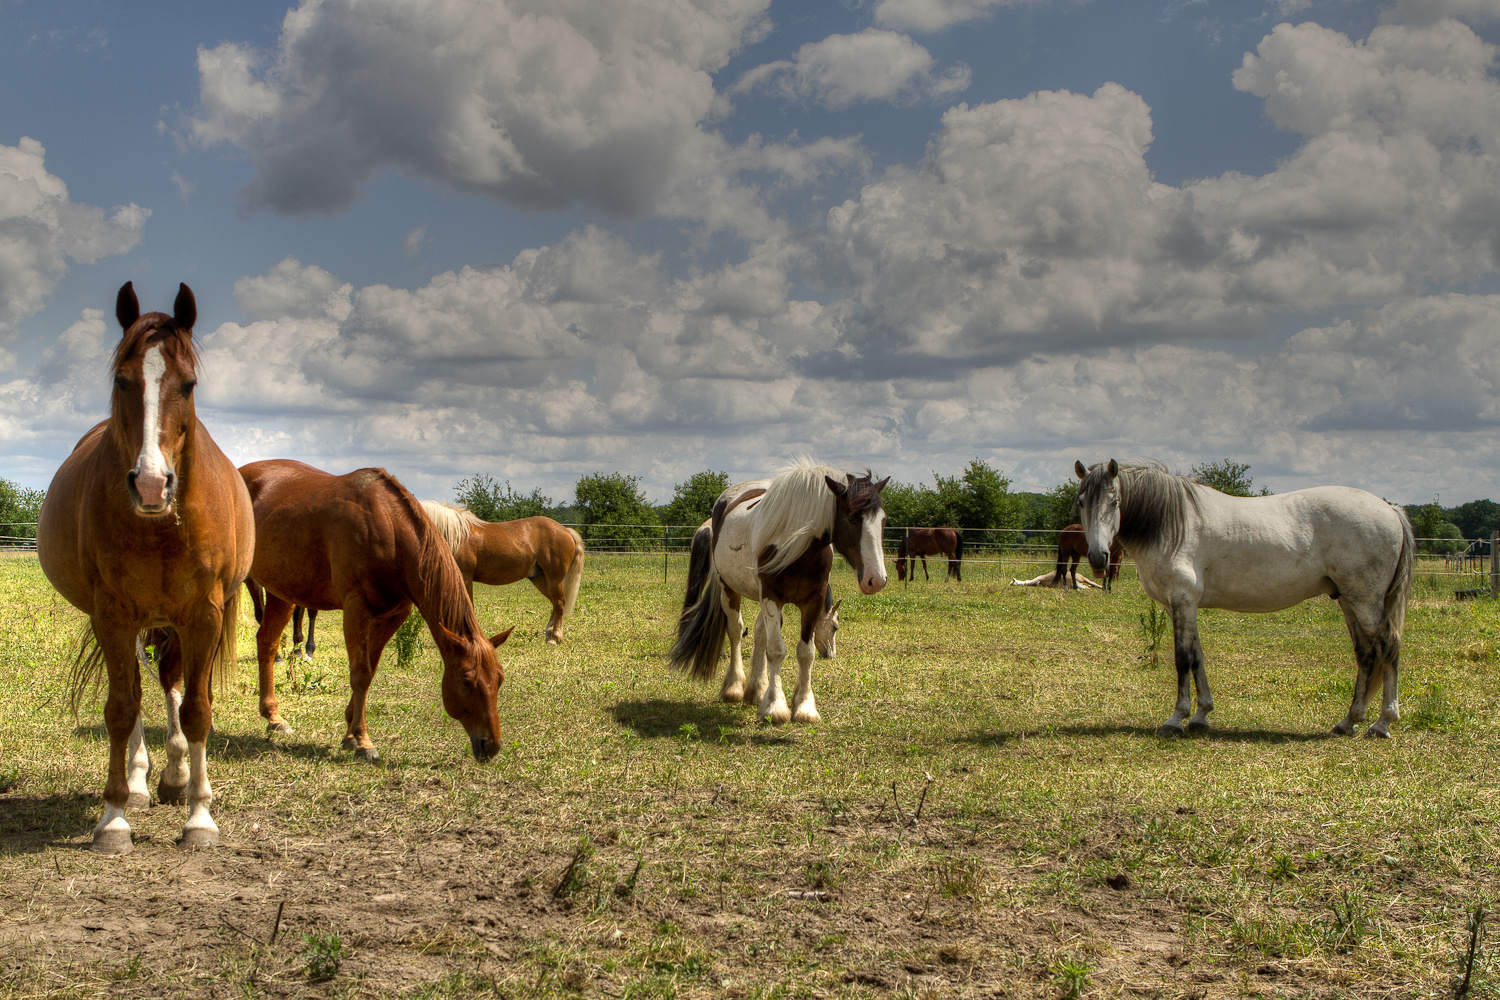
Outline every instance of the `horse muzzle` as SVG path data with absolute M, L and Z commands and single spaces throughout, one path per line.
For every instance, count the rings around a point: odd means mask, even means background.
M 127 486 L 137 514 L 149 517 L 158 517 L 169 513 L 175 497 L 177 478 L 170 470 L 163 473 L 144 471 L 138 468 L 127 473 Z
M 497 740 L 492 740 L 485 736 L 471 734 L 471 749 L 477 762 L 484 763 L 493 758 L 500 748 Z
M 1102 578 L 1109 564 L 1108 550 L 1097 550 L 1091 546 L 1088 553 L 1088 560 L 1095 576 Z

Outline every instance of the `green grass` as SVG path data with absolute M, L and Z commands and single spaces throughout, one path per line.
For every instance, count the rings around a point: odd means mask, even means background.
M 47 586 L 32 558 L 0 560 L 0 995 L 97 997 L 129 985 L 141 995 L 518 996 L 1452 996 L 1475 908 L 1493 898 L 1500 861 L 1499 694 L 1490 673 L 1500 620 L 1495 604 L 1419 596 L 1408 616 L 1403 657 L 1403 719 L 1388 742 L 1326 737 L 1349 704 L 1353 658 L 1337 605 L 1324 599 L 1259 617 L 1206 610 L 1199 620 L 1216 702 L 1211 733 L 1185 740 L 1155 735 L 1175 696 L 1169 656 L 1151 667 L 1141 617 L 1150 606 L 1129 571 L 1110 595 L 1006 587 L 1023 569 L 971 570 L 964 585 L 923 582 L 845 601 L 838 659 L 813 667 L 822 726 L 773 729 L 664 667 L 680 595 L 682 562 L 593 556 L 564 647 L 543 645 L 548 606 L 527 584 L 477 590 L 485 630 L 518 627 L 502 650 L 504 749 L 480 766 L 438 701 L 439 664 L 426 635 L 407 670 L 389 652 L 371 691 L 370 725 L 383 765 L 366 766 L 339 749 L 347 687 L 337 613 L 320 616 L 319 683 L 281 691 L 295 735 L 268 743 L 255 710 L 252 623 L 242 622 L 239 671 L 217 695 L 209 761 L 223 846 L 188 856 L 171 848 L 183 810 L 161 807 L 133 815 L 138 848 L 122 859 L 80 851 L 99 812 L 107 744 L 95 705 L 74 726 L 63 685 L 81 620 Z M 1495 962 L 1481 940 L 1468 995 L 1497 996 Z M 147 739 L 160 746 L 160 696 L 146 684 Z M 336 974 L 314 977 L 311 962 L 332 954 L 338 942 Z M 287 909 L 279 940 L 268 943 L 278 902 Z M 852 595 L 854 582 L 842 567 L 834 585 Z

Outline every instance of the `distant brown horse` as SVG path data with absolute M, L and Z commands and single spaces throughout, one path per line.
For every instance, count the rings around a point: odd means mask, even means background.
M 172 316 L 154 312 L 142 315 L 131 282 L 117 295 L 116 316 L 124 331 L 112 360 L 113 389 L 109 418 L 86 433 L 52 479 L 40 514 L 38 552 L 42 569 L 67 601 L 89 615 L 90 629 L 74 664 L 74 711 L 84 688 L 104 670 L 109 685 L 103 717 L 110 741 L 104 815 L 93 831 L 94 851 L 123 854 L 133 847 L 125 809 L 148 806 L 149 759 L 144 747 L 139 649 L 143 630 L 151 629 L 168 715 L 167 763 L 157 788 L 160 801 L 187 804 L 188 814 L 179 843 L 183 847 L 215 846 L 220 834 L 210 812 L 212 791 L 207 774 L 205 741 L 211 726 L 211 676 L 234 663 L 239 588 L 251 565 L 254 537 L 250 501 L 241 479 L 194 413 L 197 357 L 191 334 L 197 310 L 191 290 L 181 284 Z
M 1086 558 L 1088 554 L 1088 544 L 1082 524 L 1071 524 L 1059 532 L 1059 545 L 1053 586 L 1062 586 L 1065 571 L 1071 576 L 1072 589 L 1078 589 L 1077 572 L 1080 559 Z M 1109 551 L 1109 561 L 1102 580 L 1102 587 L 1107 592 L 1112 590 L 1112 582 L 1118 577 L 1123 557 L 1123 548 L 1118 538 L 1112 541 Z
M 366 729 L 365 704 L 382 651 L 415 605 L 425 620 L 445 666 L 441 687 L 444 709 L 467 731 L 475 759 L 486 761 L 498 750 L 500 734 L 496 700 L 504 676 L 494 651 L 510 631 L 488 639 L 482 632 L 450 550 L 415 498 L 384 469 L 366 468 L 339 477 L 292 460 L 266 460 L 245 465 L 240 471 L 252 500 L 256 529 L 255 558 L 249 574 L 267 592 L 264 617 L 257 634 L 261 711 L 270 731 L 291 731 L 279 713 L 272 668 L 274 652 L 294 606 L 343 611 L 343 628 L 350 664 L 351 698 L 347 707 L 343 747 L 370 761 L 380 756 Z
M 451 548 L 472 600 L 474 582 L 501 587 L 527 578 L 554 607 L 545 632 L 547 644 L 562 644 L 563 618 L 572 613 L 580 585 L 586 550 L 580 533 L 548 517 L 538 516 L 503 522 L 486 522 L 465 509 L 424 500 L 422 505 Z
M 911 558 L 910 575 L 914 579 L 916 560 L 920 559 L 924 574 L 924 579 L 930 581 L 926 561 L 926 555 L 945 555 L 948 559 L 947 579 L 961 581 L 961 569 L 963 546 L 961 532 L 950 527 L 933 528 L 909 528 L 898 546 L 896 565 L 898 581 L 906 581 L 908 577 L 908 558 Z

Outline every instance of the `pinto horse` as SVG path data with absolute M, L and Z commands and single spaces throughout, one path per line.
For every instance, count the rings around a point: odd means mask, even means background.
M 63 597 L 89 616 L 89 627 L 72 670 L 75 714 L 83 689 L 105 672 L 109 686 L 103 716 L 110 741 L 104 815 L 93 831 L 92 849 L 105 854 L 130 852 L 133 837 L 124 810 L 149 806 L 149 758 L 144 748 L 139 651 L 144 630 L 151 630 L 168 716 L 167 763 L 157 788 L 159 801 L 188 806 L 180 847 L 216 846 L 220 834 L 211 814 L 212 791 L 206 767 L 206 739 L 211 726 L 212 678 L 235 662 L 238 590 L 251 565 L 255 536 L 250 501 L 242 481 L 196 415 L 193 393 L 197 380 L 197 354 L 191 337 L 197 309 L 190 288 L 181 284 L 171 316 L 155 312 L 142 315 L 131 282 L 118 291 L 115 315 L 125 332 L 113 355 L 110 417 L 87 432 L 54 476 L 41 509 L 37 539 L 41 568 Z
M 1349 735 L 1364 721 L 1372 675 L 1382 667 L 1383 710 L 1365 736 L 1388 737 L 1390 725 L 1399 719 L 1397 691 L 1401 633 L 1414 571 L 1412 527 L 1402 510 L 1363 490 L 1328 486 L 1263 497 L 1231 497 L 1150 464 L 1121 465 L 1114 459 L 1088 468 L 1077 461 L 1080 515 L 1087 537 L 1090 563 L 1097 575 L 1105 569 L 1108 547 L 1117 537 L 1130 549 L 1146 593 L 1170 612 L 1179 692 L 1173 713 L 1161 726 L 1162 733 L 1182 734 L 1195 683 L 1198 709 L 1185 728 L 1208 729 L 1207 714 L 1214 708 L 1195 616 L 1201 606 L 1243 612 L 1272 612 L 1321 594 L 1338 600 L 1353 642 L 1358 670 L 1349 712 L 1333 728 L 1334 734 Z
M 698 599 L 710 569 L 708 554 L 712 543 L 712 518 L 695 530 L 690 549 L 689 574 L 681 613 L 686 613 Z M 831 581 L 825 589 L 822 613 L 814 627 L 813 640 L 817 656 L 828 660 L 836 656 L 836 636 L 840 626 L 839 611 L 843 600 L 834 601 Z M 770 481 L 765 480 L 745 485 L 763 489 Z
M 553 610 L 545 632 L 547 644 L 562 643 L 562 620 L 574 610 L 585 559 L 585 545 L 579 532 L 543 515 L 502 522 L 486 522 L 465 509 L 423 500 L 424 509 L 450 546 L 472 600 L 474 582 L 500 587 L 526 578 L 551 602 Z
M 1052 586 L 1063 587 L 1065 576 L 1070 577 L 1072 589 L 1079 589 L 1077 574 L 1079 562 L 1088 555 L 1088 542 L 1082 525 L 1074 523 L 1059 531 L 1059 543 L 1055 571 Z M 1102 577 L 1102 589 L 1108 592 L 1112 590 L 1112 582 L 1118 577 L 1123 558 L 1123 546 L 1117 536 L 1109 547 L 1109 561 Z
M 934 528 L 908 528 L 897 550 L 896 568 L 899 581 L 908 581 L 908 558 L 911 559 L 910 570 L 911 580 L 915 577 L 916 560 L 920 558 L 925 580 L 930 581 L 927 568 L 926 555 L 944 555 L 948 558 L 947 578 L 961 582 L 961 568 L 963 549 L 962 535 L 959 530 L 948 527 Z
M 339 477 L 292 460 L 265 460 L 240 468 L 253 505 L 257 541 L 250 576 L 266 590 L 264 616 L 257 633 L 261 715 L 268 721 L 268 732 L 291 732 L 278 710 L 272 667 L 275 649 L 295 605 L 322 610 L 342 609 L 351 685 L 343 747 L 372 762 L 380 757 L 366 725 L 365 706 L 381 653 L 415 604 L 427 624 L 445 667 L 441 687 L 444 710 L 465 728 L 476 760 L 487 761 L 499 748 L 500 729 L 496 705 L 503 672 L 494 652 L 510 632 L 487 638 L 481 630 L 451 551 L 416 499 L 384 469 L 366 468 Z
M 714 505 L 704 569 L 701 563 L 689 570 L 701 574 L 701 593 L 680 618 L 669 661 L 699 679 L 712 677 L 726 636 L 731 647 L 720 699 L 730 702 L 758 701 L 758 716 L 773 723 L 819 722 L 811 681 L 814 626 L 823 614 L 834 550 L 844 556 L 854 570 L 861 593 L 876 594 L 887 582 L 881 542 L 886 518 L 880 493 L 888 480 L 875 481 L 868 471 L 860 479 L 803 457 L 768 481 L 738 484 L 725 491 Z M 787 650 L 781 633 L 784 605 L 795 604 L 801 617 L 800 639 L 795 649 L 800 675 L 791 707 L 787 704 L 779 675 Z M 748 682 L 744 671 L 740 647 L 744 627 L 739 606 L 743 597 L 760 602 Z

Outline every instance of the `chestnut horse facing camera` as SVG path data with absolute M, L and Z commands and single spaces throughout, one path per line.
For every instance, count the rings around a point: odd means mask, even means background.
M 212 791 L 207 775 L 205 741 L 211 725 L 211 676 L 234 663 L 239 588 L 251 565 L 255 537 L 250 500 L 238 473 L 196 417 L 193 397 L 198 359 L 191 335 L 197 311 L 191 290 L 181 284 L 172 316 L 155 312 L 142 315 L 131 282 L 119 289 L 115 314 L 125 332 L 113 356 L 110 418 L 87 432 L 54 476 L 40 513 L 37 542 L 41 567 L 55 588 L 91 621 L 72 672 L 75 712 L 84 688 L 106 672 L 108 688 L 103 717 L 110 741 L 104 815 L 93 831 L 93 850 L 121 854 L 133 848 L 125 809 L 147 807 L 149 763 L 143 739 L 139 647 L 143 630 L 152 629 L 168 716 L 167 762 L 157 791 L 160 801 L 187 804 L 188 814 L 179 843 L 183 847 L 216 846 L 220 833 L 210 813 Z
M 240 468 L 253 505 L 257 541 L 250 577 L 265 590 L 264 616 L 257 633 L 261 715 L 268 720 L 268 731 L 291 731 L 280 715 L 274 689 L 273 658 L 295 604 L 318 610 L 341 610 L 350 667 L 351 698 L 346 710 L 346 733 L 342 745 L 366 760 L 379 759 L 366 725 L 365 704 L 383 650 L 415 605 L 425 620 L 445 666 L 441 686 L 444 709 L 466 729 L 476 760 L 487 761 L 499 749 L 500 729 L 496 704 L 503 673 L 495 652 L 510 631 L 488 638 L 482 631 L 450 549 L 415 498 L 386 470 L 368 467 L 339 477 L 292 460 L 265 460 Z

